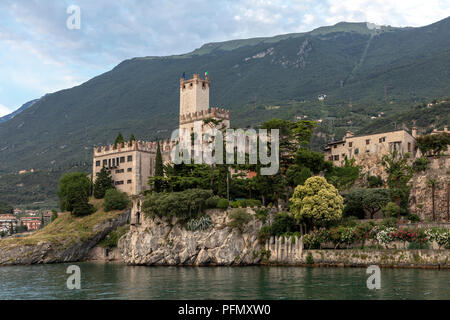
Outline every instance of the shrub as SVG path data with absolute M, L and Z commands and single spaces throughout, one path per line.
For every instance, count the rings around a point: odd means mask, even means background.
M 220 198 L 217 203 L 217 208 L 224 210 L 228 209 L 229 205 L 229 201 L 227 199 L 221 198 Z
M 111 231 L 99 244 L 100 246 L 105 247 L 114 248 L 112 247 L 117 247 L 118 242 L 121 237 L 128 232 L 129 228 L 129 225 L 119 226 L 116 230 Z
M 384 184 L 383 180 L 382 180 L 381 176 L 369 176 L 367 179 L 367 181 L 369 188 L 378 188 L 383 186 Z
M 105 195 L 107 190 L 110 189 L 114 188 L 114 184 L 113 180 L 109 171 L 108 172 L 104 166 L 97 175 L 96 180 L 94 184 L 94 190 L 93 194 L 95 198 L 99 199 L 104 198 Z
M 423 157 L 419 157 L 413 162 L 412 167 L 412 168 L 414 172 L 426 171 L 429 165 L 429 161 L 427 158 Z
M 123 192 L 121 192 L 115 189 L 108 189 L 105 194 L 103 206 L 106 212 L 114 210 L 122 210 L 126 209 L 129 205 L 130 201 L 127 194 Z
M 260 208 L 262 209 L 256 209 L 255 212 L 255 216 L 264 224 L 266 221 L 268 213 L 268 209 L 264 208 Z
M 52 210 L 51 222 L 52 222 L 58 218 L 58 214 L 56 210 Z
M 409 214 L 411 215 L 408 215 L 407 219 L 412 222 L 420 222 L 420 219 L 418 215 L 414 214 Z
M 232 202 L 231 206 L 234 208 L 243 207 L 243 208 L 248 207 L 257 207 L 261 206 L 261 201 L 256 199 L 244 199 L 240 200 L 237 200 Z
M 315 233 L 310 233 L 303 236 L 303 240 L 304 246 L 308 249 L 318 249 L 320 246 L 321 242 L 319 238 Z
M 91 181 L 87 178 L 86 173 L 80 172 L 74 172 L 63 175 L 58 184 L 58 189 L 57 193 L 59 198 L 59 206 L 62 211 L 72 211 L 73 202 L 72 204 L 69 198 L 73 199 L 74 198 L 72 194 L 75 190 L 81 194 L 82 194 L 87 200 L 91 192 Z
M 271 230 L 270 226 L 264 225 L 266 226 L 262 226 L 258 233 L 258 240 L 260 244 L 265 244 L 266 240 L 267 240 L 270 238 L 271 234 Z
M 354 231 L 354 236 L 356 241 L 360 241 L 362 244 L 362 248 L 364 248 L 365 242 L 367 240 L 371 238 L 371 233 L 375 225 L 372 221 L 367 223 L 362 223 L 357 225 Z
M 205 203 L 206 207 L 210 209 L 217 208 L 217 207 L 220 197 L 216 196 L 214 196 L 207 199 L 206 199 Z
M 309 264 L 314 264 L 314 260 L 311 252 L 308 252 L 307 256 L 306 257 L 306 263 Z
M 387 244 L 391 243 L 394 239 L 393 235 L 392 235 L 396 230 L 396 229 L 392 227 L 388 227 L 388 228 L 380 230 L 377 234 L 376 236 L 376 240 L 381 244 Z
M 354 227 L 358 225 L 358 218 L 354 216 L 347 216 L 349 217 L 345 217 L 342 219 L 340 224 L 343 226 L 352 227 Z
M 79 201 L 81 202 L 76 202 L 73 206 L 71 213 L 72 215 L 76 217 L 80 217 L 84 216 L 89 215 L 95 212 L 95 210 L 94 206 L 86 201 Z
M 231 217 L 231 221 L 228 225 L 232 228 L 237 228 L 242 232 L 244 228 L 244 226 L 252 220 L 252 216 L 244 209 L 240 208 L 241 209 L 235 209 L 231 212 L 230 219 Z
M 381 227 L 387 228 L 388 227 L 396 228 L 398 225 L 397 219 L 393 217 L 387 217 L 389 218 L 384 218 L 381 223 Z
M 192 231 L 201 230 L 205 230 L 209 229 L 212 225 L 212 221 L 210 216 L 209 215 L 205 215 L 198 218 L 190 219 L 185 225 L 186 230 Z
M 424 232 L 426 236 L 430 241 L 434 241 L 439 245 L 439 249 L 442 247 L 446 247 L 450 245 L 450 232 L 448 229 L 444 228 L 437 228 L 436 227 L 428 229 Z
M 195 218 L 204 213 L 204 211 L 207 207 L 205 201 L 213 196 L 212 191 L 200 189 L 188 189 L 180 192 L 162 193 L 152 193 L 147 195 L 143 203 L 142 208 L 145 215 L 152 217 L 156 216 L 161 217 L 176 217 L 184 220 Z
M 277 235 L 277 236 L 287 232 L 293 232 L 297 230 L 297 226 L 296 223 L 295 218 L 288 213 L 286 212 L 279 212 L 274 218 L 274 220 L 271 226 L 271 229 L 272 235 Z
M 398 217 L 400 213 L 401 209 L 400 208 L 396 203 L 392 202 L 388 202 L 385 207 L 382 208 L 382 211 L 385 217 L 389 218 L 390 217 Z

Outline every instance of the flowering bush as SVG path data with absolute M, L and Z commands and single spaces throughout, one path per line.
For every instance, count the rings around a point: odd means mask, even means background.
M 392 227 L 387 227 L 389 228 L 381 229 L 376 235 L 376 240 L 381 244 L 386 244 L 384 245 L 391 243 L 394 239 L 393 234 L 395 233 L 396 229 Z
M 430 228 L 425 231 L 425 235 L 430 241 L 434 241 L 438 244 L 439 248 L 439 250 L 442 246 L 446 247 L 450 245 L 450 232 L 448 229 L 442 228 Z

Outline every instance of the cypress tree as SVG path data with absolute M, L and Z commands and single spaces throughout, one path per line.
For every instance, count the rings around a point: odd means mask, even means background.
M 132 142 L 136 140 L 134 134 L 131 134 L 129 141 L 129 146 L 133 145 L 132 144 Z
M 164 173 L 162 157 L 160 146 L 159 142 L 158 141 L 155 162 L 155 173 L 154 188 L 156 192 L 161 192 L 163 183 L 162 182 L 162 178 L 164 177 Z
M 112 178 L 110 174 L 106 169 L 104 166 L 97 175 L 97 178 L 94 184 L 94 191 L 93 193 L 95 198 L 100 199 L 104 197 L 106 192 L 106 190 L 113 188 L 114 188 L 114 184 Z
M 119 144 L 123 144 L 125 141 L 122 134 L 121 133 L 120 131 L 118 134 L 118 135 L 115 140 L 114 147 L 115 148 L 117 148 L 118 143 Z
M 160 176 L 160 177 L 164 176 L 163 164 L 161 151 L 159 142 L 158 142 L 156 154 L 155 163 L 155 176 Z

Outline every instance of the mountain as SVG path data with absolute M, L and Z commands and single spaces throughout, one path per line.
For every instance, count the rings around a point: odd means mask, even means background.
M 333 26 L 319 28 L 310 32 L 206 44 L 190 53 L 164 57 L 142 57 L 124 61 L 113 69 L 76 87 L 47 95 L 10 120 L 0 124 L 0 172 L 6 173 L 28 168 L 62 170 L 81 165 L 91 166 L 92 146 L 112 142 L 119 131 L 127 137 L 132 133 L 140 139 L 167 138 L 178 123 L 179 101 L 178 81 L 183 71 L 188 75 L 208 71 L 212 81 L 211 92 L 211 104 L 231 109 L 231 123 L 237 127 L 254 126 L 269 118 L 276 117 L 294 119 L 305 116 L 309 119 L 323 119 L 320 139 L 313 143 L 317 149 L 326 141 L 338 137 L 349 129 L 356 132 L 372 123 L 370 117 L 384 112 L 381 122 L 399 112 L 406 112 L 418 104 L 448 95 L 450 86 L 450 17 L 427 26 L 418 28 L 398 28 L 362 23 L 339 23 Z M 316 99 L 321 94 L 327 95 L 323 102 Z
M 0 118 L 0 123 L 6 122 L 7 121 L 18 115 L 20 113 L 32 106 L 35 102 L 39 100 L 40 99 L 34 99 L 24 104 L 19 108 L 13 112 Z

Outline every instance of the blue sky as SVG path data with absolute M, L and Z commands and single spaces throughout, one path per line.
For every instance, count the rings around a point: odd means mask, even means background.
M 357 22 L 366 21 L 383 25 L 402 26 L 423 26 L 450 16 L 450 0 L 315 0 L 293 1 L 283 0 L 216 0 L 212 1 L 148 0 L 57 0 L 0 0 L 0 116 L 10 112 L 29 100 L 63 89 L 72 87 L 108 70 L 123 60 L 138 56 L 155 56 L 186 53 L 208 42 L 309 31 L 322 25 L 332 25 L 340 21 Z M 81 12 L 81 29 L 69 30 L 65 21 L 70 17 L 66 9 L 71 5 L 79 5 Z

